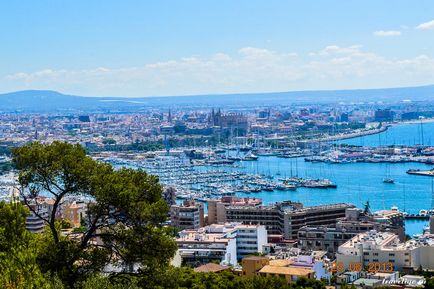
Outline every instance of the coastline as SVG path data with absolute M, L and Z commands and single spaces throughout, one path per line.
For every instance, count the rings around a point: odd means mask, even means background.
M 397 123 L 391 123 L 392 125 L 395 124 L 397 125 L 402 124 L 415 124 L 426 123 L 430 123 L 434 122 L 434 118 L 423 118 L 425 119 L 416 120 L 412 120 L 396 122 Z
M 372 135 L 384 132 L 391 126 L 393 126 L 390 124 L 386 124 L 379 128 L 360 131 L 347 134 L 331 136 L 317 140 L 320 142 L 325 142 L 342 140 L 349 139 L 366 136 L 368 135 Z
M 416 120 L 400 121 L 384 123 L 381 128 L 375 129 L 366 130 L 342 135 L 337 135 L 324 138 L 318 140 L 316 141 L 323 142 L 336 141 L 355 138 L 360 137 L 377 134 L 387 131 L 389 127 L 395 126 L 398 125 L 417 124 L 424 123 L 430 123 L 434 122 L 434 118 L 428 118 L 426 119 Z

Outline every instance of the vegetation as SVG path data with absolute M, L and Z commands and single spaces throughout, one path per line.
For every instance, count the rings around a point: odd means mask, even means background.
M 201 289 L 258 289 L 262 288 L 281 289 L 311 288 L 316 289 L 325 288 L 325 284 L 315 280 L 299 279 L 296 283 L 288 285 L 284 279 L 275 277 L 266 277 L 244 278 L 230 272 L 214 273 L 196 273 L 190 268 L 178 268 L 158 266 L 151 274 L 146 274 L 146 271 L 115 273 L 108 275 L 103 275 L 99 272 L 93 272 L 71 284 L 66 280 L 59 279 L 63 274 L 61 268 L 50 267 L 49 271 L 43 272 L 49 265 L 43 265 L 49 260 L 40 257 L 47 254 L 53 244 L 47 245 L 48 239 L 52 238 L 50 230 L 41 234 L 32 234 L 25 229 L 25 219 L 28 213 L 27 209 L 19 203 L 7 204 L 3 202 L 0 205 L 0 288 L 7 288 L 26 289 L 30 288 L 57 289 L 77 288 L 82 289 L 137 289 L 144 288 L 173 289 L 177 288 L 182 289 L 192 288 Z M 65 256 L 54 247 L 53 252 L 50 256 L 55 258 L 60 266 L 65 266 L 56 255 Z M 69 253 L 71 248 L 63 246 Z
M 48 145 L 33 143 L 13 150 L 13 159 L 20 172 L 19 177 L 22 198 L 29 209 L 47 224 L 48 231 L 40 247 L 38 258 L 40 269 L 43 273 L 54 273 L 71 288 L 78 282 L 85 280 L 88 276 L 100 272 L 110 263 L 121 265 L 131 274 L 134 264 L 140 264 L 140 271 L 143 275 L 147 274 L 152 275 L 155 271 L 162 270 L 167 266 L 176 249 L 171 229 L 161 226 L 166 219 L 168 211 L 167 205 L 161 197 L 162 190 L 157 177 L 149 175 L 140 170 L 125 169 L 115 170 L 109 165 L 95 161 L 86 155 L 82 146 L 58 142 Z M 73 240 L 61 235 L 59 227 L 55 218 L 58 214 L 60 205 L 65 199 L 75 196 L 83 196 L 95 201 L 89 205 L 86 221 L 87 228 L 80 240 Z M 43 215 L 32 205 L 35 199 L 43 194 L 48 195 L 54 200 L 51 213 L 48 218 Z M 102 242 L 94 242 L 98 237 Z

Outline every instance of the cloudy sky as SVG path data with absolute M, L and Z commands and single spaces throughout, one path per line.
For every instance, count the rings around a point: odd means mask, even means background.
M 434 1 L 381 1 L 375 0 L 353 1 L 274 1 L 234 0 L 134 1 L 130 0 L 18 1 L 0 1 L 0 92 L 30 89 L 49 89 L 71 94 L 103 96 L 143 96 L 201 94 L 355 88 L 395 87 L 434 84 Z

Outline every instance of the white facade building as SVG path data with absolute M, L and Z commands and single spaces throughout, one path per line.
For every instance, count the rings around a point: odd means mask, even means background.
M 267 232 L 264 225 L 245 225 L 238 223 L 227 223 L 225 224 L 215 224 L 194 230 L 184 230 L 179 233 L 179 238 L 176 240 L 181 257 L 186 264 L 197 265 L 207 263 L 216 260 L 220 260 L 221 264 L 232 265 L 238 265 L 238 260 L 250 254 L 258 252 L 263 252 L 263 247 L 267 242 Z
M 353 264 L 361 262 L 364 267 L 374 263 L 387 264 L 392 264 L 391 268 L 386 269 L 399 270 L 406 268 L 412 268 L 416 269 L 420 266 L 425 269 L 430 269 L 434 268 L 434 235 L 424 235 L 416 239 L 410 240 L 404 243 L 400 242 L 398 235 L 388 232 L 383 232 L 369 231 L 371 232 L 362 233 L 354 237 L 339 247 L 338 251 L 336 255 L 338 264 L 341 261 L 345 269 L 349 269 L 352 261 Z M 382 265 L 381 269 L 386 266 Z

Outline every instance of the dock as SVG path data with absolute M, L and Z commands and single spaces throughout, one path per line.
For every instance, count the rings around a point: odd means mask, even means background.
M 428 170 L 411 169 L 409 170 L 405 173 L 414 175 L 429 176 L 434 177 L 434 169 Z
M 407 220 L 429 220 L 430 216 L 430 215 L 413 214 L 409 214 L 404 217 Z

